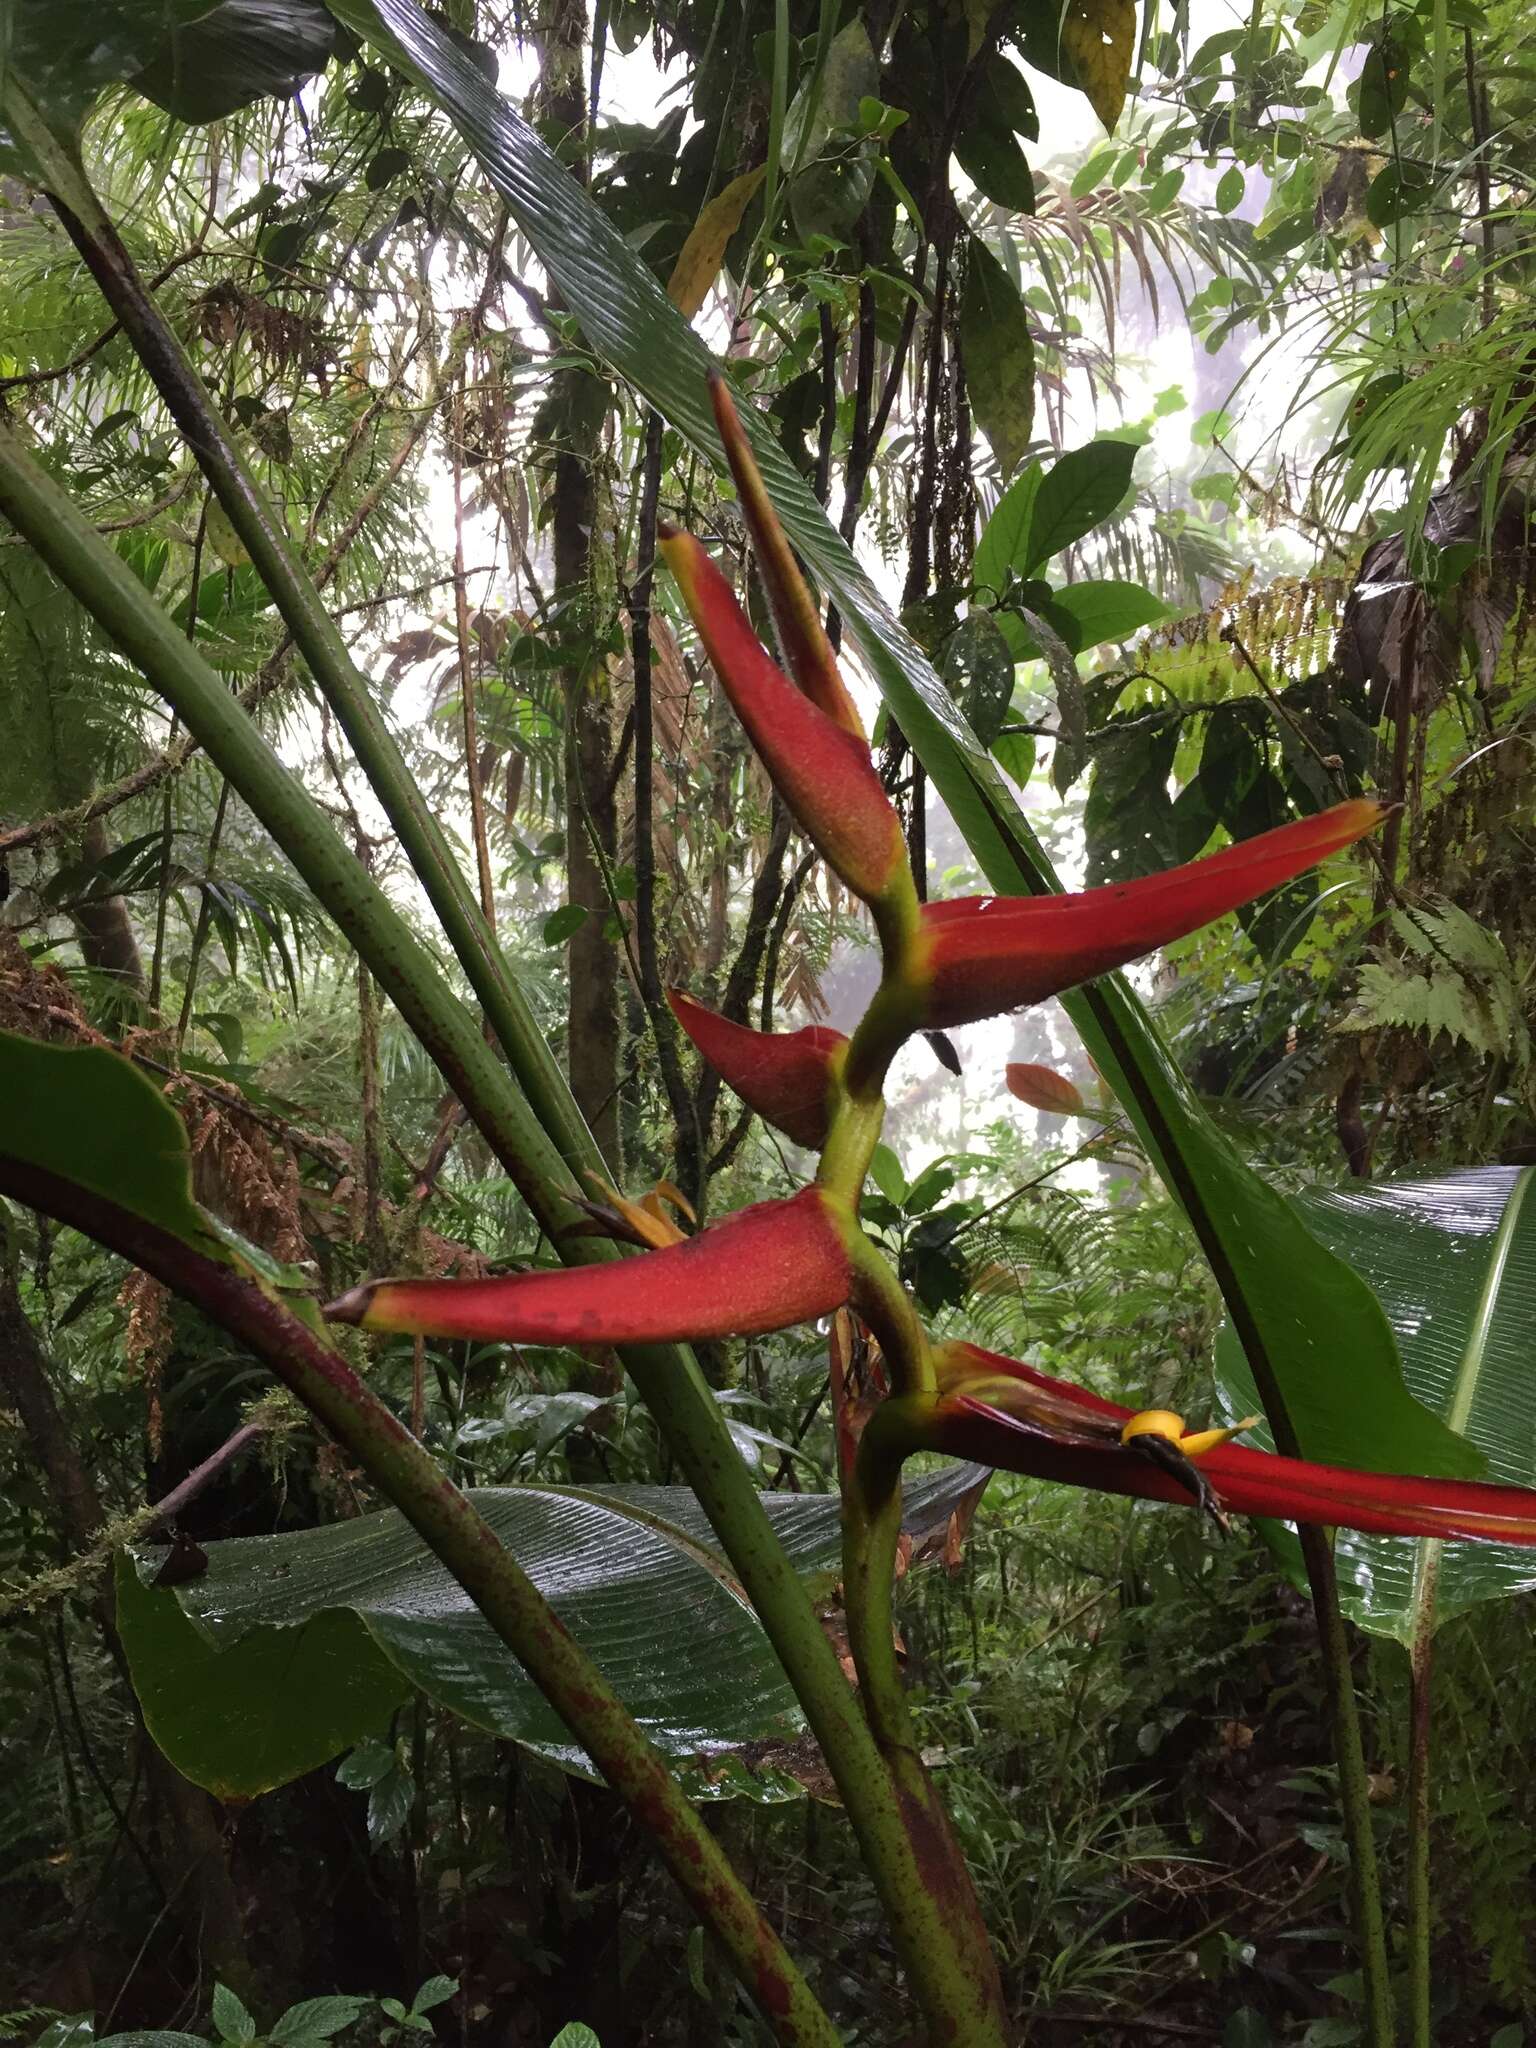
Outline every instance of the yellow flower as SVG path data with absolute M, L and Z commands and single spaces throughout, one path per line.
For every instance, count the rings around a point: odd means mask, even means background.
M 1154 1409 L 1136 1413 L 1127 1420 L 1121 1431 L 1121 1443 L 1130 1444 L 1134 1438 L 1153 1436 L 1168 1440 L 1186 1457 L 1195 1458 L 1220 1446 L 1258 1423 L 1263 1418 L 1251 1415 L 1236 1425 L 1186 1434 L 1184 1418 L 1169 1409 Z

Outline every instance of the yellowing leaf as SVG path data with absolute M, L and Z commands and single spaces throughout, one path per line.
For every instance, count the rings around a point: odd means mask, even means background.
M 250 557 L 233 523 L 219 501 L 210 498 L 207 505 L 205 532 L 207 540 L 226 567 L 235 568 L 249 562 Z
M 765 177 L 766 164 L 736 178 L 703 207 L 680 252 L 668 282 L 668 297 L 689 321 L 702 306 L 721 269 L 728 242 L 740 226 L 747 207 Z
M 1077 81 L 1107 130 L 1113 133 L 1122 112 L 1135 52 L 1136 16 L 1134 0 L 1069 0 L 1061 25 L 1061 44 L 1076 70 Z
M 1083 1113 L 1085 1106 L 1081 1093 L 1069 1078 L 1044 1065 L 1032 1063 L 1008 1063 L 1005 1072 L 1006 1085 L 1010 1093 L 1028 1105 L 1042 1112 L 1063 1115 L 1078 1115 Z

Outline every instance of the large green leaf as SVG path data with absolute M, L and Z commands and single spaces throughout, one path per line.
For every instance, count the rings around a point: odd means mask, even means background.
M 211 1256 L 219 1256 L 206 1219 L 193 1200 L 186 1133 L 179 1117 L 162 1094 L 123 1057 L 109 1048 L 49 1045 L 10 1032 L 0 1032 L 0 1154 L 64 1178 L 173 1233 Z
M 1536 1199 L 1531 1193 L 1535 1168 L 1488 1167 L 1427 1180 L 1391 1181 L 1311 1191 L 1297 1202 L 1313 1231 L 1361 1274 L 1379 1297 L 1400 1342 L 1406 1380 L 1416 1395 L 1485 1454 L 1489 1480 L 1528 1487 L 1536 1483 Z M 1335 1551 L 1345 1608 L 1365 1627 L 1411 1645 L 1417 1634 L 1478 1603 L 1536 1587 L 1536 1555 L 1529 1548 L 1491 1543 L 1419 1541 L 1340 1530 Z M 1236 1412 L 1253 1400 L 1252 1384 L 1239 1349 L 1225 1330 L 1217 1348 L 1224 1396 Z M 1271 1529 L 1272 1540 L 1293 1569 L 1300 1573 L 1299 1547 L 1286 1529 Z
M 412 1697 L 412 1684 L 354 1613 L 343 1611 L 307 1617 L 285 1630 L 260 1629 L 224 1644 L 188 1618 L 174 1591 L 154 1589 L 124 1556 L 117 1569 L 118 1619 L 145 1722 L 158 1745 L 183 1773 L 224 1799 L 253 1797 L 317 1767 L 368 1736 L 384 1734 L 391 1714 Z M 151 1579 L 168 1553 L 151 1549 L 142 1554 L 142 1568 Z M 211 1557 L 232 1546 L 215 1544 Z
M 189 23 L 173 27 L 148 62 L 128 79 L 133 88 L 188 123 L 207 123 L 268 96 L 290 97 L 304 78 L 325 70 L 334 48 L 335 29 L 322 0 L 220 0 Z
M 1129 490 L 1137 449 L 1133 443 L 1105 437 L 1063 454 L 1047 470 L 1033 464 L 1000 499 L 978 542 L 972 570 L 976 583 L 1000 595 L 1010 575 L 1024 580 L 1085 535 L 1117 509 Z
M 1023 300 L 1012 279 L 979 238 L 971 237 L 966 246 L 966 271 L 958 323 L 968 391 L 975 417 L 989 440 L 1003 477 L 1009 476 L 1021 461 L 1029 443 L 1034 413 L 1034 352 Z
M 206 1573 L 171 1590 L 151 1587 L 166 1553 L 147 1548 L 120 1566 L 120 1621 L 136 1690 L 153 1738 L 184 1774 L 224 1797 L 255 1797 L 378 1732 L 414 1688 L 484 1729 L 519 1741 L 572 1768 L 586 1768 L 562 1722 L 452 1578 L 395 1509 L 311 1530 L 208 1544 Z M 793 1693 L 694 1496 L 684 1487 L 521 1488 L 476 1490 L 472 1501 L 662 1750 L 679 1759 L 728 1754 L 760 1741 L 793 1741 L 803 1727 Z M 830 1590 L 841 1557 L 839 1496 L 765 1494 L 767 1512 L 794 1566 Z M 915 1535 L 933 1531 L 981 1476 L 976 1467 L 954 1466 L 910 1488 L 906 1525 Z M 744 1783 L 739 1772 L 722 1780 L 727 1790 Z
M 75 126 L 102 88 L 121 81 L 148 62 L 168 34 L 207 10 L 208 0 L 94 0 L 88 5 L 60 5 L 58 0 L 4 0 L 0 7 L 0 44 L 4 70 L 13 67 L 23 73 L 43 112 L 61 129 Z
M 1068 643 L 1078 650 L 1089 650 L 1105 642 L 1124 639 L 1142 627 L 1172 617 L 1173 611 L 1145 588 L 1137 583 L 1114 580 L 1087 579 L 1054 589 L 1050 601 L 1051 622 L 1063 628 L 1063 617 L 1075 629 Z
M 1111 977 L 1065 1000 L 1074 1023 L 1192 1221 L 1249 1345 L 1277 1376 L 1305 1453 L 1379 1469 L 1468 1476 L 1483 1470 L 1477 1453 L 1406 1393 L 1390 1329 L 1374 1297 L 1347 1266 L 1325 1251 L 1283 1199 L 1265 1185 L 1206 1118 L 1123 979 Z M 512 217 L 580 322 L 590 345 L 671 421 L 710 462 L 724 463 L 706 396 L 707 352 L 622 236 L 517 113 L 411 0 L 328 0 L 337 16 L 420 80 L 445 108 L 508 204 Z M 878 686 L 994 890 L 1014 894 L 1052 891 L 1057 881 L 999 769 L 975 738 L 925 656 L 896 620 L 766 426 L 747 420 L 764 480 L 791 541 L 836 601 Z
M 983 59 L 970 106 L 953 141 L 953 154 L 975 187 L 987 198 L 1017 213 L 1034 214 L 1035 188 L 1029 162 L 1017 138 L 1020 133 L 1038 140 L 1038 119 L 1027 83 L 1001 51 L 990 51 Z
M 3 0 L 0 10 L 0 70 L 14 65 L 56 133 L 72 131 L 102 88 L 126 81 L 186 120 L 207 121 L 272 92 L 289 94 L 301 77 L 324 68 L 334 44 L 334 30 L 321 0 L 62 0 Z

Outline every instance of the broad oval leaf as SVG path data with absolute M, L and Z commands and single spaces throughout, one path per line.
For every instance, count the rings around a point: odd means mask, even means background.
M 1107 130 L 1114 132 L 1122 111 L 1135 56 L 1137 17 L 1133 0 L 1073 0 L 1062 12 L 1060 36 L 1063 51 L 1070 57 L 1077 81 Z
M 9 0 L 5 13 L 7 63 L 17 68 L 54 133 L 69 135 L 101 88 L 121 81 L 189 123 L 211 121 L 267 95 L 290 96 L 304 78 L 325 69 L 335 45 L 335 24 L 322 0 L 152 0 L 99 0 L 61 5 L 55 0 Z
M 119 1054 L 105 1047 L 44 1044 L 12 1032 L 0 1032 L 0 1101 L 5 1104 L 0 1134 L 0 1154 L 64 1178 L 163 1228 L 211 1256 L 220 1256 L 206 1218 L 193 1200 L 186 1134 L 180 1119 L 160 1091 Z
M 110 2035 L 94 2044 L 94 2048 L 210 2048 L 205 2038 L 175 2031 L 141 2031 L 137 2030 Z
M 1047 1066 L 1037 1063 L 1009 1063 L 1005 1069 L 1005 1081 L 1009 1092 L 1029 1106 L 1045 1113 L 1067 1116 L 1082 1115 L 1086 1107 L 1080 1091 L 1070 1078 Z
M 1117 509 L 1129 490 L 1137 449 L 1132 443 L 1103 437 L 1061 456 L 1045 473 L 1033 500 L 1030 520 L 1011 566 L 1024 577 L 1082 538 Z
M 1128 491 L 1137 449 L 1127 442 L 1103 438 L 1060 456 L 1047 471 L 1034 463 L 1020 475 L 999 500 L 982 533 L 973 559 L 972 576 L 976 585 L 1000 597 L 1012 578 L 1025 579 L 1115 511 Z M 1139 586 L 1095 583 L 1090 586 L 1068 586 L 1052 595 L 1066 603 L 1070 589 L 1135 591 L 1148 610 L 1130 626 L 1117 624 L 1118 615 L 1136 608 L 1123 603 L 1107 628 L 1096 635 L 1102 640 L 1166 614 L 1158 600 Z
M 968 721 L 985 745 L 995 743 L 1006 721 L 1014 687 L 1015 661 L 1001 627 L 991 613 L 977 610 L 962 620 L 944 648 L 943 672 Z
M 1476 1453 L 1405 1393 L 1389 1326 L 1370 1290 L 1313 1238 L 1297 1213 L 1258 1177 L 1204 1113 L 1124 980 L 1109 977 L 1064 999 L 1064 1008 L 1191 1219 L 1228 1300 L 1278 1378 L 1307 1456 L 1343 1441 L 1374 1469 L 1476 1477 L 1484 1468 Z M 328 0 L 334 13 L 432 91 L 472 147 L 595 351 L 636 387 L 711 463 L 725 467 L 705 385 L 710 356 L 620 233 L 516 112 L 411 0 Z M 926 658 L 894 616 L 766 425 L 749 414 L 744 420 L 769 493 L 792 545 L 844 616 L 876 683 L 994 890 L 1010 894 L 1042 894 L 1060 886 L 999 768 L 979 744 Z M 1341 1351 L 1353 1364 L 1348 1377 L 1336 1371 Z
M 1052 607 L 1069 615 L 1077 628 L 1077 649 L 1091 649 L 1105 642 L 1122 640 L 1147 625 L 1172 618 L 1173 610 L 1138 583 L 1115 580 L 1086 579 L 1053 590 Z
M 286 1782 L 380 1731 L 414 1689 L 486 1730 L 521 1742 L 573 1770 L 590 1768 L 557 1714 L 396 1509 L 310 1530 L 208 1543 L 206 1573 L 172 1590 L 148 1585 L 164 1555 L 148 1548 L 119 1564 L 120 1622 L 136 1691 L 153 1739 L 185 1775 L 224 1798 L 251 1797 Z M 793 1693 L 693 1494 L 677 1487 L 477 1488 L 472 1502 L 613 1684 L 653 1742 L 673 1758 L 715 1757 L 760 1741 L 793 1742 L 804 1727 Z M 762 1499 L 793 1566 L 830 1588 L 840 1562 L 840 1496 L 772 1493 Z M 984 1478 L 976 1466 L 953 1466 L 909 1488 L 905 1525 L 917 1536 L 943 1527 L 954 1506 Z
M 165 0 L 150 13 L 142 0 L 93 0 L 91 5 L 60 5 L 57 0 L 9 0 L 4 12 L 5 64 L 23 75 L 39 109 L 56 133 L 67 134 L 75 127 L 98 92 L 131 76 L 157 56 L 162 40 L 208 11 L 208 0 Z
M 1396 1333 L 1409 1389 L 1484 1454 L 1490 1482 L 1536 1485 L 1536 1220 L 1535 1168 L 1488 1167 L 1426 1180 L 1383 1181 L 1308 1192 L 1297 1202 L 1310 1228 L 1372 1285 Z M 1536 1587 L 1536 1554 L 1527 1548 L 1489 1543 L 1416 1541 L 1340 1530 L 1335 1551 L 1345 1609 L 1365 1628 L 1412 1644 L 1422 1619 L 1431 1628 L 1472 1605 Z M 1225 1330 L 1218 1346 L 1218 1371 L 1225 1400 L 1235 1413 L 1253 1395 L 1240 1352 Z M 1299 1551 L 1288 1531 L 1273 1533 L 1288 1563 L 1299 1569 Z
M 966 243 L 966 270 L 959 317 L 960 340 L 968 391 L 975 416 L 985 433 L 1005 478 L 1019 466 L 1029 442 L 1034 416 L 1034 351 L 1024 303 L 1015 283 L 979 237 L 972 237 Z
M 983 60 L 970 105 L 952 144 L 956 159 L 979 193 L 1017 213 L 1034 214 L 1035 186 L 1028 160 L 1016 137 L 1020 134 L 1037 141 L 1039 125 L 1033 99 L 1021 74 L 1001 51 L 991 51 Z
M 972 578 L 975 585 L 995 598 L 1001 598 L 1020 559 L 1033 522 L 1033 507 L 1046 473 L 1038 462 L 1029 465 L 1001 496 L 983 530 L 972 561 Z
M 128 81 L 133 88 L 180 119 L 196 124 L 211 122 L 267 96 L 291 97 L 304 79 L 325 70 L 334 48 L 335 25 L 321 0 L 219 0 L 188 23 L 163 31 L 151 60 Z

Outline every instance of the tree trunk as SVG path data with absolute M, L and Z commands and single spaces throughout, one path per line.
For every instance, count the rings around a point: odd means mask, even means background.
M 80 906 L 72 913 L 81 952 L 88 967 L 123 982 L 142 995 L 145 981 L 142 959 L 123 896 L 114 895 Z M 104 822 L 98 817 L 88 821 L 81 835 L 81 855 L 89 863 L 99 864 L 112 850 Z
M 615 863 L 617 842 L 611 710 L 606 669 L 593 649 L 591 577 L 596 498 L 592 466 L 602 412 L 589 402 L 590 372 L 577 369 L 558 372 L 551 394 L 553 416 L 560 422 L 555 468 L 552 534 L 555 579 L 573 657 L 566 671 L 567 902 L 587 912 L 569 947 L 568 1066 L 573 1095 L 615 1173 L 621 1170 L 619 1103 L 620 1005 L 618 948 L 607 934 L 610 905 L 602 865 Z M 540 95 L 547 131 L 574 176 L 584 184 L 588 175 L 586 57 L 587 0 L 554 0 L 543 41 Z

